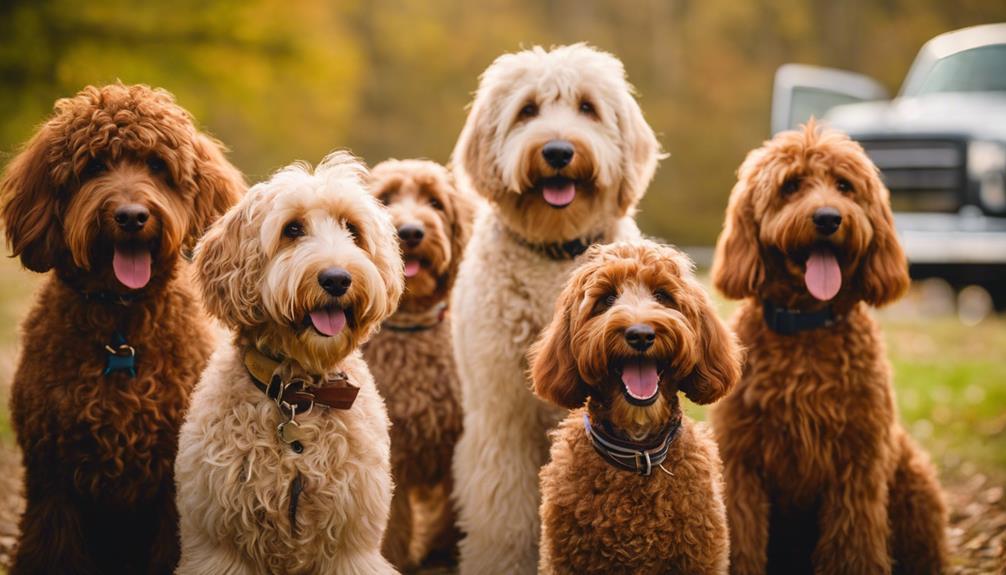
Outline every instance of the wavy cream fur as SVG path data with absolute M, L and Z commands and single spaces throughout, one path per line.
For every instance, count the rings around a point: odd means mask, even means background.
M 270 573 L 391 573 L 395 570 L 380 556 L 380 546 L 388 515 L 392 488 L 389 465 L 388 417 L 366 364 L 356 349 L 396 307 L 402 288 L 402 264 L 390 218 L 364 188 L 365 167 L 346 153 L 332 154 L 312 172 L 306 165 L 292 165 L 253 189 L 200 241 L 196 262 L 208 309 L 234 332 L 234 341 L 218 348 L 194 393 L 192 407 L 182 428 L 176 469 L 183 555 L 177 573 L 235 574 Z M 276 427 L 282 420 L 275 404 L 254 386 L 242 362 L 244 348 L 252 344 L 268 354 L 294 359 L 309 372 L 319 374 L 343 371 L 361 390 L 351 410 L 328 409 L 320 406 L 298 419 L 304 450 L 300 455 L 277 440 Z M 336 336 L 326 338 L 301 323 L 310 309 L 331 301 L 317 283 L 318 270 L 337 265 L 351 272 L 353 284 L 339 302 L 353 308 L 356 319 Z M 305 489 L 300 498 L 294 534 L 288 514 L 290 484 L 299 472 Z M 282 230 L 293 219 L 302 223 L 306 234 L 295 240 L 283 237 Z
M 566 412 L 547 405 L 532 394 L 527 374 L 527 349 L 551 316 L 555 300 L 576 261 L 553 261 L 525 247 L 514 238 L 515 234 L 531 242 L 560 241 L 600 232 L 608 242 L 640 236 L 631 216 L 654 171 L 660 150 L 631 93 L 621 63 L 614 57 L 580 44 L 547 51 L 539 48 L 499 57 L 483 75 L 465 127 L 454 150 L 453 163 L 459 181 L 490 201 L 480 211 L 451 298 L 453 342 L 461 386 L 465 429 L 454 454 L 455 495 L 461 530 L 467 534 L 460 544 L 461 574 L 532 573 L 537 570 L 539 532 L 539 469 L 548 457 L 549 443 L 546 434 Z M 526 185 L 540 170 L 540 147 L 552 137 L 574 141 L 583 175 L 593 178 L 594 195 L 580 196 L 564 210 L 523 205 L 520 199 L 530 193 Z M 542 104 L 535 119 L 518 123 L 513 120 L 529 97 Z M 589 95 L 598 112 L 597 120 L 575 115 L 580 96 Z

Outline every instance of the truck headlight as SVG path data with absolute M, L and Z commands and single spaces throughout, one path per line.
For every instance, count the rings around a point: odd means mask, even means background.
M 1006 211 L 1006 145 L 998 142 L 988 141 L 971 141 L 968 146 L 968 159 L 967 163 L 969 179 L 979 182 L 979 198 L 984 207 L 993 211 Z

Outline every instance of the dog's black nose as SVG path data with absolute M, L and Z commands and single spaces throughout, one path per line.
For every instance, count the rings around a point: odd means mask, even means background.
M 423 226 L 420 224 L 405 224 L 398 228 L 398 236 L 402 242 L 408 246 L 413 248 L 419 245 L 423 239 L 425 234 Z
M 574 147 L 570 142 L 563 140 L 551 140 L 544 145 L 542 149 L 542 154 L 549 165 L 556 169 L 560 169 L 568 165 L 574 156 Z
M 318 275 L 318 281 L 322 288 L 328 293 L 336 297 L 344 295 L 352 283 L 352 279 L 350 273 L 346 270 L 340 267 L 332 267 L 322 270 Z
M 814 224 L 818 232 L 823 235 L 828 236 L 832 235 L 839 227 L 843 218 L 836 208 L 828 207 L 821 207 L 814 212 L 812 218 Z
M 653 344 L 655 339 L 655 332 L 651 325 L 645 324 L 633 324 L 626 329 L 625 334 L 625 339 L 630 346 L 638 351 L 643 352 L 650 348 Z
M 129 232 L 135 232 L 141 230 L 149 219 L 150 213 L 146 207 L 138 204 L 126 204 L 116 209 L 114 215 L 115 221 L 122 230 Z

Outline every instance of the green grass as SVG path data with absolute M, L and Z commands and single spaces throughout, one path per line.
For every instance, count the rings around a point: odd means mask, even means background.
M 0 256 L 0 441 L 13 441 L 13 433 L 10 427 L 9 414 L 7 407 L 9 383 L 14 371 L 17 354 L 17 342 L 18 326 L 33 298 L 36 287 L 40 284 L 43 276 L 22 270 L 17 260 Z
M 931 320 L 911 319 L 888 319 L 884 324 L 889 354 L 895 371 L 895 385 L 902 419 L 913 435 L 929 448 L 934 458 L 945 468 L 954 468 L 964 459 L 998 475 L 1006 475 L 1006 319 L 994 316 L 973 327 L 964 326 L 952 317 Z

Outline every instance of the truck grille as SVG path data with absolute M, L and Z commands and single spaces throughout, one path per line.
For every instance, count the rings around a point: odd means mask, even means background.
M 966 172 L 966 146 L 961 140 L 859 140 L 867 153 L 881 171 L 884 181 L 891 193 L 892 210 L 902 212 L 957 212 L 964 202 L 967 187 Z

